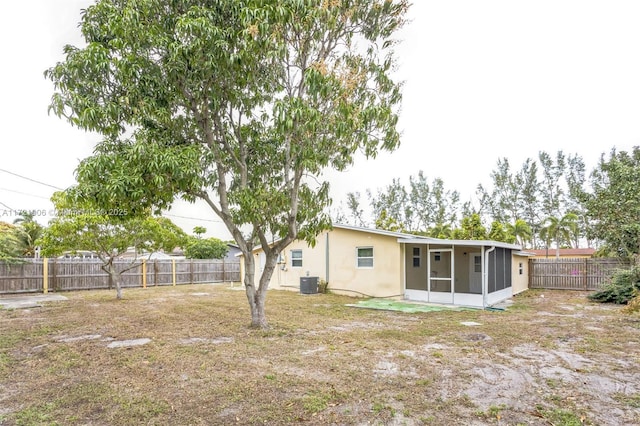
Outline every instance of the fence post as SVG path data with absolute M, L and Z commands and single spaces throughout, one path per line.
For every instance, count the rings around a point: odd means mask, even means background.
M 57 267 L 56 258 L 52 258 L 51 271 L 51 286 L 53 290 L 54 291 L 58 291 L 57 274 Z
M 146 259 L 142 259 L 142 287 L 145 288 L 146 288 L 147 284 L 147 278 Z
M 154 260 L 153 266 L 154 270 L 154 286 L 157 286 L 158 284 L 158 271 L 157 260 Z
M 226 270 L 225 266 L 226 264 L 226 260 L 224 257 L 222 260 L 222 282 L 225 283 L 226 281 Z
M 586 291 L 588 287 L 588 258 L 585 258 L 584 268 L 583 281 L 584 290 Z
M 43 278 L 43 293 L 46 294 L 48 293 L 48 258 L 44 258 L 43 261 L 43 266 L 42 270 Z
M 176 260 L 174 259 L 172 259 L 172 285 L 175 286 L 176 286 Z
M 193 265 L 193 259 L 191 259 L 190 262 L 190 284 L 194 284 L 194 280 Z

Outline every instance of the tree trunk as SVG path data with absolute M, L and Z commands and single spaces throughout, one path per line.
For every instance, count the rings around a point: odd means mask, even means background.
M 118 300 L 122 300 L 122 293 L 121 278 L 120 274 L 112 263 L 109 266 L 109 276 L 111 281 L 115 284 L 116 290 L 116 296 Z
M 265 299 L 266 294 L 257 290 L 249 299 L 250 306 L 251 310 L 251 328 L 268 329 L 268 323 L 266 318 L 265 309 Z
M 275 269 L 277 259 L 277 255 L 267 256 L 265 263 L 264 269 L 261 274 L 258 288 L 255 287 L 255 261 L 252 255 L 248 256 L 244 255 L 245 274 L 244 281 L 247 298 L 250 306 L 251 314 L 251 328 L 269 329 L 268 322 L 266 318 L 265 307 L 266 294 L 271 277 Z

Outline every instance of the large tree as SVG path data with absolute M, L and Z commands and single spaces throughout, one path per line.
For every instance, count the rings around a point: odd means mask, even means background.
M 640 198 L 638 190 L 638 182 L 640 182 L 640 147 L 634 147 L 632 152 L 611 150 L 608 158 L 603 154 L 597 167 L 593 170 L 590 181 L 591 189 L 582 195 L 590 225 L 589 232 L 590 237 L 598 240 L 606 245 L 610 251 L 624 257 L 630 257 L 640 253 Z
M 80 27 L 87 44 L 84 48 L 66 46 L 66 59 L 47 72 L 56 88 L 51 109 L 78 127 L 99 132 L 104 136 L 94 155 L 80 164 L 77 178 L 86 198 L 104 207 L 124 202 L 133 212 L 147 207 L 168 208 L 177 195 L 191 201 L 201 199 L 221 218 L 244 255 L 244 283 L 251 312 L 251 325 L 264 328 L 268 326 L 265 314 L 266 291 L 280 252 L 297 238 L 313 243 L 317 234 L 331 225 L 324 211 L 330 202 L 328 184 L 321 175 L 328 168 L 343 170 L 351 164 L 357 151 L 373 157 L 382 148 L 392 150 L 400 143 L 396 128 L 401 86 L 389 77 L 395 63 L 393 53 L 394 35 L 404 22 L 408 1 L 368 0 L 335 1 L 197 0 L 99 0 L 83 13 Z M 265 254 L 264 269 L 256 287 L 253 250 L 259 243 Z
M 412 230 L 417 231 L 424 232 L 434 227 L 438 227 L 442 229 L 453 226 L 457 222 L 457 218 L 459 207 L 460 196 L 458 191 L 445 189 L 444 182 L 441 178 L 434 178 L 430 185 L 422 170 L 415 176 L 410 176 L 409 181 L 410 186 L 409 195 L 409 201 L 414 220 Z
M 146 253 L 149 257 L 152 252 L 159 250 L 170 251 L 184 242 L 186 235 L 182 230 L 167 218 L 138 215 L 129 217 L 124 210 L 95 210 L 91 204 L 76 201 L 71 191 L 55 193 L 52 199 L 59 215 L 52 220 L 37 243 L 42 245 L 42 256 L 56 256 L 66 252 L 89 251 L 95 253 L 102 263 L 101 267 L 109 276 L 111 281 L 115 286 L 117 299 L 122 299 L 121 274 L 137 265 L 138 255 Z M 124 266 L 116 264 L 116 260 L 121 259 L 123 254 L 132 249 L 134 254 Z
M 406 189 L 399 178 L 393 178 L 391 183 L 382 189 L 378 189 L 376 194 L 369 190 L 367 192 L 375 223 L 377 229 L 397 230 L 392 228 L 396 227 L 406 230 L 410 230 L 413 212 L 409 203 L 409 196 Z M 391 224 L 389 227 L 385 223 Z

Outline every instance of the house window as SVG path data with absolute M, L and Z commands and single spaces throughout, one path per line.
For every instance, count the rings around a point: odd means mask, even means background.
M 519 275 L 523 275 L 523 263 L 521 262 L 519 262 Z
M 482 271 L 482 256 L 480 255 L 474 255 L 474 272 L 479 273 L 483 272 Z
M 413 250 L 413 267 L 420 267 L 420 261 L 421 257 L 420 248 L 418 247 L 414 247 Z
M 373 268 L 373 247 L 358 247 L 357 250 L 357 268 Z
M 302 255 L 302 250 L 291 250 L 291 266 L 294 267 L 301 267 L 303 266 Z

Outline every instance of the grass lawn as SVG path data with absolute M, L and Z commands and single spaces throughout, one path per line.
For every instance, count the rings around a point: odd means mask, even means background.
M 333 294 L 303 295 L 293 292 L 269 291 L 266 309 L 271 329 L 265 332 L 248 328 L 250 318 L 245 293 L 224 285 L 194 285 L 125 290 L 124 300 L 117 301 L 113 291 L 63 293 L 70 299 L 30 309 L 0 310 L 0 425 L 198 425 L 259 424 L 498 425 L 640 425 L 640 317 L 622 314 L 618 306 L 589 303 L 584 292 L 532 291 L 517 297 L 507 311 L 445 310 L 412 313 L 348 307 L 359 300 Z

